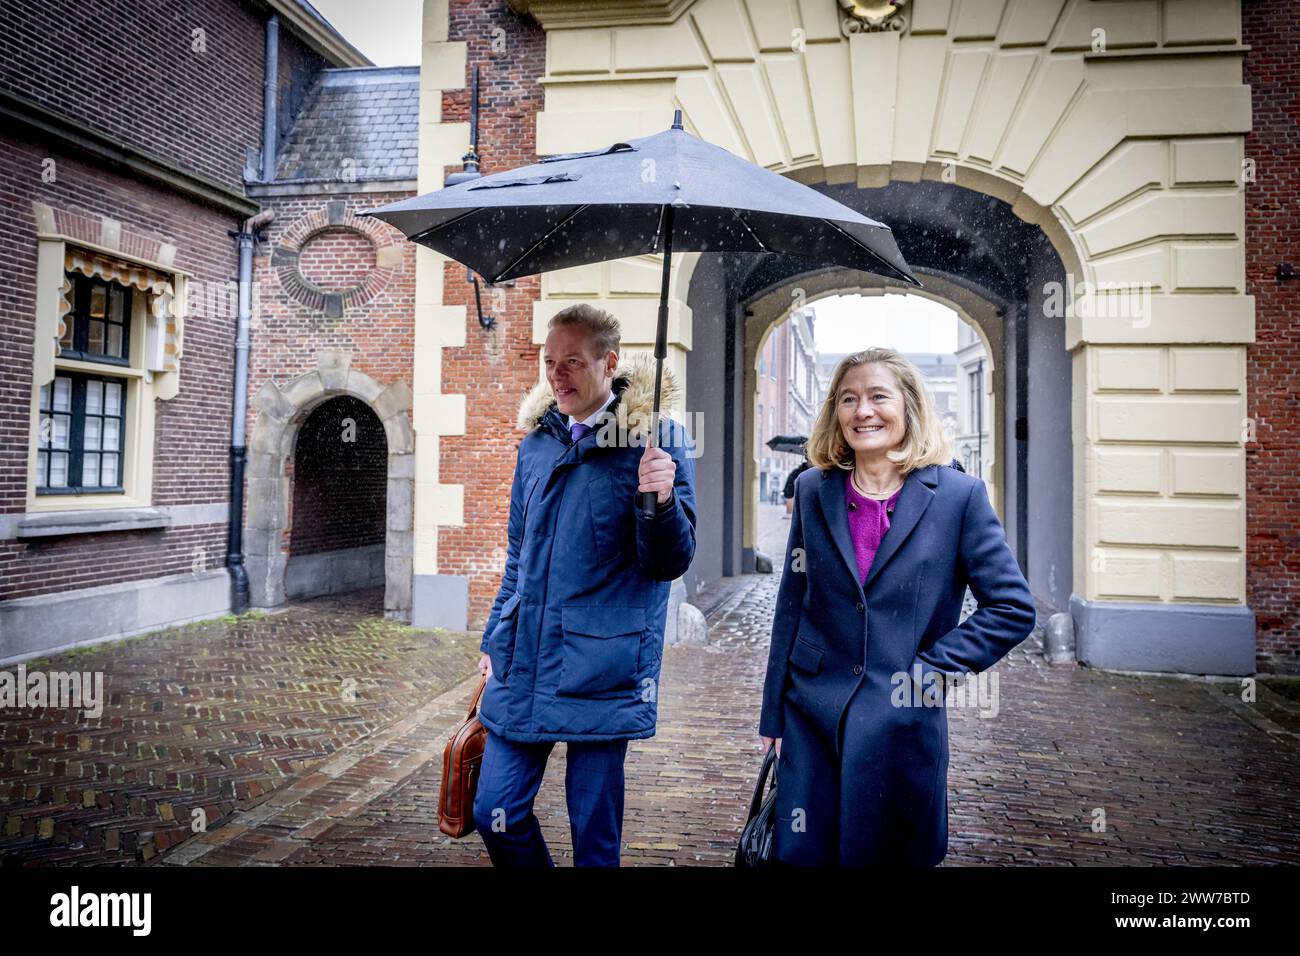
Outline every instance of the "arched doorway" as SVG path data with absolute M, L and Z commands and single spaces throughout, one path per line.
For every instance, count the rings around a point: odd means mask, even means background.
M 307 585 L 314 578 L 336 579 L 365 565 L 366 573 L 376 577 L 375 562 L 382 562 L 385 617 L 410 620 L 413 541 L 414 434 L 410 424 L 411 390 L 402 381 L 385 386 L 351 365 L 351 352 L 323 348 L 316 356 L 317 368 L 282 385 L 266 382 L 253 400 L 258 412 L 251 432 L 244 539 L 251 605 L 275 608 L 289 597 L 324 585 Z M 321 522 L 355 521 L 359 530 L 337 535 L 321 527 Z M 330 487 L 330 482 L 364 480 L 364 489 Z M 336 510 L 343 499 L 353 502 L 356 515 L 340 515 Z M 377 526 L 382 473 L 382 537 Z M 299 529 L 291 517 L 296 513 L 302 524 Z
M 285 572 L 285 591 L 287 599 L 343 593 L 384 584 L 384 551 L 386 524 L 387 444 L 382 424 L 368 405 L 353 396 L 345 395 L 324 400 L 311 411 L 298 431 L 295 450 L 285 469 L 292 485 L 288 527 L 288 559 Z
M 779 561 L 787 544 L 789 515 L 784 495 L 792 477 L 804 467 L 804 456 L 786 442 L 772 441 L 777 436 L 808 436 L 824 408 L 829 382 L 842 358 L 870 346 L 893 348 L 916 365 L 961 469 L 986 481 L 995 509 L 1001 504 L 1001 460 L 997 453 L 1002 402 L 990 386 L 992 376 L 1001 376 L 1001 356 L 991 348 L 987 335 L 969 315 L 932 292 L 894 294 L 871 289 L 849 294 L 830 294 L 807 301 L 800 286 L 793 288 L 788 314 L 769 325 L 757 346 L 755 465 L 759 481 L 756 547 L 768 560 Z
M 1072 355 L 1065 349 L 1065 318 L 1054 314 L 1048 297 L 1066 282 L 1062 256 L 1042 230 L 1017 216 L 1008 204 L 992 196 L 950 183 L 926 181 L 865 189 L 850 185 L 816 187 L 848 205 L 892 224 L 905 255 L 930 294 L 958 310 L 981 335 L 993 366 L 991 387 L 996 409 L 994 498 L 1012 546 L 1035 593 L 1046 609 L 1068 609 L 1072 578 L 1074 461 L 1071 434 Z M 787 317 L 793 304 L 847 292 L 907 292 L 887 280 L 841 269 L 810 269 L 796 260 L 764 255 L 701 258 L 692 276 L 688 302 L 694 321 L 694 345 L 688 361 L 688 407 L 732 409 L 717 439 L 726 446 L 722 456 L 699 467 L 719 471 L 700 486 L 717 486 L 720 535 L 703 545 L 696 564 L 707 561 L 715 576 L 754 570 L 755 487 L 753 403 L 735 399 L 753 395 L 757 352 L 769 330 Z M 730 342 L 723 322 L 709 323 L 708 316 L 737 316 Z

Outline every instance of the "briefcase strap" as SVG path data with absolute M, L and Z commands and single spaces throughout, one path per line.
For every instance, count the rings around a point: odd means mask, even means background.
M 484 674 L 476 691 L 471 701 L 466 718 L 467 721 L 475 717 L 479 705 L 480 699 L 484 691 L 488 675 Z
M 752 820 L 757 814 L 760 808 L 769 773 L 771 773 L 773 786 L 776 786 L 777 773 L 776 764 L 778 760 L 774 743 L 765 754 L 764 761 L 754 791 L 750 806 L 748 819 Z

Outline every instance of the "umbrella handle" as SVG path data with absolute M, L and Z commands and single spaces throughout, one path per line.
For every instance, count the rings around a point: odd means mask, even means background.
M 674 208 L 670 203 L 661 208 L 662 219 L 660 229 L 664 251 L 663 255 L 661 279 L 661 292 L 658 312 L 655 344 L 656 372 L 651 426 L 647 438 L 647 444 L 653 446 L 658 434 L 663 363 L 666 356 L 667 308 L 673 242 Z M 639 492 L 637 506 L 643 518 L 651 521 L 658 511 L 657 492 Z M 675 117 L 674 128 L 680 123 L 680 110 Z
M 637 508 L 643 518 L 651 520 L 656 516 L 658 509 L 657 492 L 637 492 Z M 654 433 L 659 413 L 658 378 L 657 374 L 656 389 L 651 431 L 646 436 L 648 446 L 654 446 Z M 660 375 L 662 367 L 660 365 Z
M 656 492 L 638 492 L 638 508 L 645 519 L 653 519 L 657 511 L 658 505 Z

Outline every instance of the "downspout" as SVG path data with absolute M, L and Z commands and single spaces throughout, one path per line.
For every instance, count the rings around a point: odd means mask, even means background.
M 278 139 L 278 15 L 273 15 L 268 18 L 266 25 L 265 50 L 264 105 L 262 139 L 262 182 L 271 182 L 275 179 Z
M 234 397 L 232 416 L 232 439 L 230 453 L 231 478 L 227 562 L 232 584 L 231 613 L 241 614 L 249 607 L 249 584 L 242 552 L 242 525 L 246 455 L 246 427 L 252 288 L 252 259 L 256 233 L 274 219 L 274 210 L 266 209 L 246 220 L 240 232 L 234 234 L 238 250 L 238 306 L 235 351 Z
M 274 210 L 264 209 L 245 221 L 240 231 L 231 235 L 236 239 L 238 255 L 238 298 L 230 459 L 230 510 L 228 528 L 227 566 L 231 579 L 231 611 L 236 614 L 246 612 L 250 602 L 249 582 L 242 552 L 242 529 L 246 459 L 246 427 L 252 291 L 252 255 L 257 233 L 274 219 Z M 262 134 L 262 182 L 273 182 L 275 177 L 278 136 L 278 15 L 272 14 L 266 21 L 264 94 Z

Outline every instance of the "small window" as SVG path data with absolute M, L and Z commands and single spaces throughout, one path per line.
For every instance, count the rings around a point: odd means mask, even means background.
M 66 372 L 62 372 L 40 390 L 40 409 L 37 459 L 37 494 L 123 493 L 123 463 L 125 428 L 126 380 Z
M 73 285 L 73 307 L 66 320 L 64 334 L 60 342 L 60 357 L 123 365 L 129 365 L 129 344 L 133 289 L 78 273 L 68 273 Z

